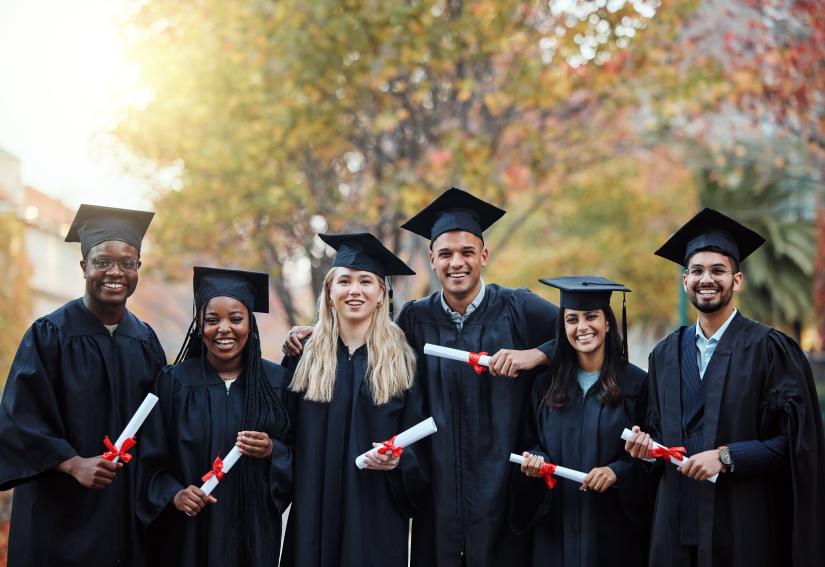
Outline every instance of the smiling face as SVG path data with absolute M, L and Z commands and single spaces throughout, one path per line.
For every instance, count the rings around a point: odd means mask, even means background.
M 362 322 L 371 318 L 383 299 L 385 291 L 382 279 L 370 272 L 341 267 L 336 267 L 329 289 L 329 297 L 333 308 L 341 320 L 353 323 Z
M 712 313 L 727 308 L 731 304 L 734 292 L 738 291 L 741 287 L 744 276 L 741 272 L 734 273 L 731 260 L 724 254 L 712 251 L 701 251 L 694 254 L 689 260 L 687 268 L 683 278 L 684 288 L 690 301 L 702 313 Z
M 136 289 L 138 281 L 139 253 L 135 247 L 124 242 L 112 240 L 100 243 L 91 248 L 86 257 L 80 263 L 86 282 L 85 300 L 90 303 L 92 308 L 101 307 L 115 307 L 125 305 L 127 299 Z
M 202 340 L 207 352 L 207 358 L 212 365 L 219 370 L 231 366 L 240 367 L 243 350 L 248 340 L 250 332 L 250 319 L 248 310 L 239 300 L 230 297 L 220 296 L 211 299 L 204 308 L 201 323 Z
M 479 292 L 482 269 L 487 265 L 488 251 L 481 238 L 471 233 L 463 231 L 450 231 L 440 235 L 432 244 L 429 256 L 431 265 L 435 270 L 440 283 L 448 300 L 453 298 L 459 301 L 476 296 Z
M 609 325 L 606 319 L 604 311 L 600 309 L 587 311 L 575 310 L 564 308 L 564 323 L 567 339 L 573 349 L 580 353 L 589 354 L 604 349 L 606 335 L 609 330 Z

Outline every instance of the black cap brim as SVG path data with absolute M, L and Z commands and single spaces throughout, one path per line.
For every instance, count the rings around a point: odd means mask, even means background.
M 655 253 L 657 255 L 680 265 L 685 266 L 688 259 L 697 252 L 712 248 L 720 249 L 740 263 L 767 241 L 764 237 L 721 212 L 708 208 L 704 208 L 674 233 Z
M 376 237 L 369 233 L 348 233 L 346 234 L 319 234 L 320 239 L 337 251 L 331 267 L 342 267 L 366 271 L 373 273 L 380 277 L 408 275 L 416 274 L 410 267 L 383 245 Z
M 268 274 L 264 273 L 220 268 L 195 266 L 193 277 L 193 289 L 196 305 L 199 307 L 205 304 L 214 297 L 231 297 L 239 301 L 252 311 L 262 313 L 269 313 L 269 291 Z
M 443 233 L 457 230 L 469 232 L 483 239 L 483 232 L 502 217 L 507 212 L 465 191 L 454 187 L 446 191 L 400 227 L 431 240 L 435 240 Z

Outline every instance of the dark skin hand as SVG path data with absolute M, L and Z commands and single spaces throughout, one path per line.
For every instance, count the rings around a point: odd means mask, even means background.
M 262 432 L 248 431 L 240 431 L 238 435 L 236 444 L 239 448 L 242 454 L 254 458 L 267 458 L 271 457 L 273 444 L 268 434 Z
M 303 347 L 301 340 L 311 335 L 313 327 L 307 326 L 296 326 L 291 328 L 282 346 L 282 352 L 287 356 L 297 356 L 301 354 Z
M 196 516 L 207 504 L 215 504 L 218 500 L 211 495 L 207 495 L 199 488 L 193 485 L 187 487 L 179 491 L 175 496 L 173 500 L 173 504 L 179 511 L 183 512 L 192 517 Z
M 98 456 L 87 458 L 75 456 L 60 464 L 55 468 L 60 472 L 71 475 L 84 487 L 96 490 L 100 490 L 105 488 L 111 484 L 115 477 L 117 471 L 124 465 L 121 462 L 115 463 L 102 458 L 102 456 Z

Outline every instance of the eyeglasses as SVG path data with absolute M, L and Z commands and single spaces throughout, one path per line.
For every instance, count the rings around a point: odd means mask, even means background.
M 712 266 L 709 268 L 705 268 L 701 266 L 692 266 L 684 272 L 692 279 L 701 280 L 707 272 L 714 281 L 720 281 L 726 278 L 732 271 L 722 266 Z
M 135 272 L 141 267 L 141 261 L 128 258 L 120 259 L 116 261 L 110 257 L 103 256 L 93 258 L 90 260 L 95 269 L 99 271 L 106 272 L 112 269 L 116 263 L 123 272 Z

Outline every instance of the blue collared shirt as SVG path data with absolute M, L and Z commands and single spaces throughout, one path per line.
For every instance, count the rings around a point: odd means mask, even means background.
M 730 316 L 710 338 L 706 338 L 701 328 L 698 319 L 695 326 L 697 354 L 697 361 L 699 368 L 700 378 L 703 378 L 708 365 L 715 350 L 724 333 L 737 313 L 735 308 Z
M 486 285 L 482 277 L 481 280 L 481 285 L 478 293 L 467 308 L 464 315 L 454 311 L 451 309 L 444 298 L 443 289 L 440 296 L 442 306 L 452 320 L 456 325 L 459 331 L 463 328 L 463 323 L 479 306 L 484 298 Z

